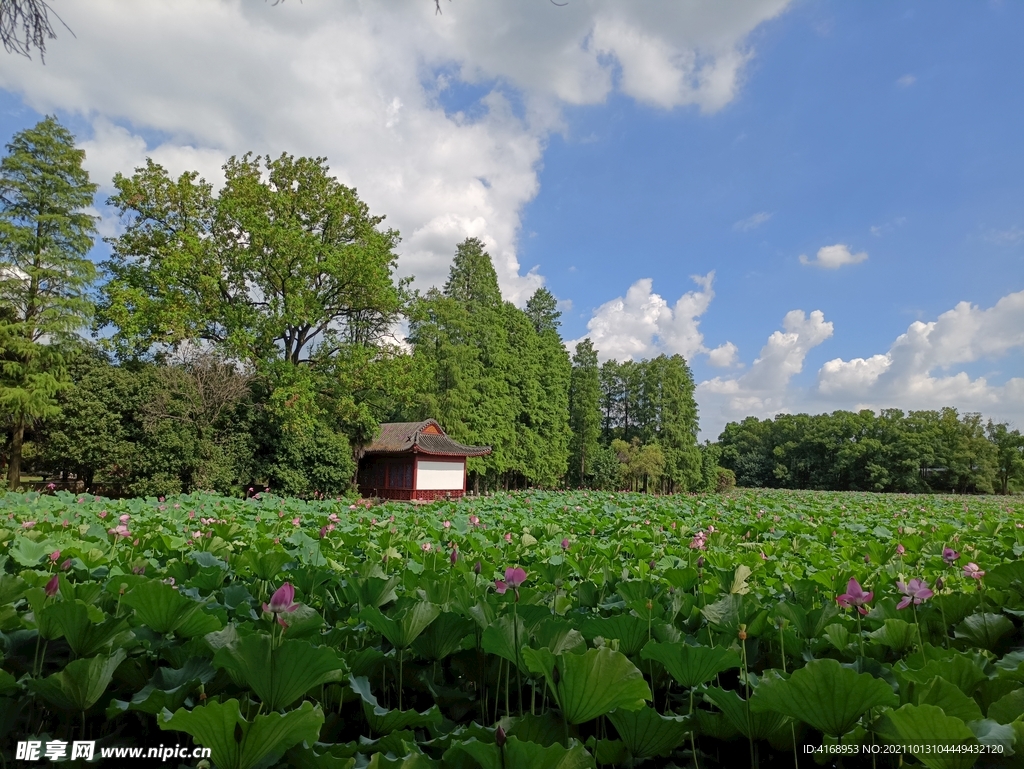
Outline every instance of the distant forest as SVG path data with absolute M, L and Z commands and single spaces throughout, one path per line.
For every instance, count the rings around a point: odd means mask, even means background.
M 737 483 L 754 486 L 907 491 L 1013 491 L 1024 473 L 1020 432 L 954 411 L 781 417 L 728 425 L 719 442 L 699 444 L 693 375 L 681 355 L 602 364 L 589 338 L 567 351 L 553 294 L 540 288 L 521 309 L 502 299 L 492 261 L 480 239 L 459 243 L 445 286 L 420 292 L 396 277 L 398 234 L 330 174 L 324 158 L 232 156 L 224 165 L 225 185 L 218 191 L 193 172 L 174 177 L 154 162 L 114 178 L 109 204 L 120 217 L 119 235 L 108 238 L 110 257 L 97 266 L 89 257 L 96 238 L 93 184 L 71 133 L 52 116 L 13 137 L 0 164 L 0 461 L 10 488 L 20 487 L 23 473 L 114 494 L 157 495 L 206 489 L 235 494 L 257 484 L 291 496 L 338 495 L 351 492 L 359 449 L 371 440 L 380 423 L 434 418 L 459 442 L 493 447 L 490 456 L 469 459 L 469 487 L 478 492 L 529 487 L 627 489 L 662 493 L 715 491 Z

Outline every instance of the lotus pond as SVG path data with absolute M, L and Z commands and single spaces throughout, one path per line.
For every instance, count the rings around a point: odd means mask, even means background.
M 244 500 L 205 495 L 119 501 L 66 494 L 0 495 L 0 744 L 5 765 L 13 766 L 16 739 L 86 739 L 113 746 L 202 745 L 219 769 L 397 767 L 572 769 L 599 766 L 895 766 L 914 763 L 939 768 L 1024 765 L 1024 509 L 1020 499 L 742 491 L 725 497 L 668 497 L 580 492 L 532 492 L 420 506 L 283 499 L 267 494 Z

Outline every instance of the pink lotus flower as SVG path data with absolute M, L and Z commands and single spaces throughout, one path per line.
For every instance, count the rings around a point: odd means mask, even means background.
M 319 538 L 322 539 L 327 536 L 328 528 L 327 526 L 324 526 L 320 528 L 319 533 Z
M 905 548 L 900 542 L 898 545 L 897 543 L 896 551 L 897 555 L 901 555 L 902 556 L 905 552 Z
M 983 578 L 985 573 L 976 563 L 970 562 L 965 566 L 963 568 L 963 573 L 964 577 L 979 580 Z
M 905 597 L 898 603 L 896 608 L 901 610 L 913 604 L 918 605 L 929 599 L 934 595 L 933 591 L 929 589 L 926 582 L 921 579 L 915 578 L 906 583 L 898 580 L 897 585 L 899 590 Z
M 122 523 L 127 524 L 130 519 L 130 515 L 128 514 L 124 514 L 119 517 L 119 522 Z
M 480 519 L 475 515 L 471 515 L 470 514 L 469 519 L 470 524 L 474 526 L 478 526 L 480 521 Z
M 337 523 L 340 519 L 336 513 L 332 513 L 328 515 L 328 519 L 333 523 Z
M 301 525 L 301 519 L 298 517 L 296 517 L 291 520 L 292 525 L 297 527 Z
M 455 565 L 458 559 L 458 553 L 457 549 L 452 549 L 450 556 L 450 562 L 452 566 L 456 566 Z
M 952 565 L 960 557 L 960 553 L 956 551 L 949 547 L 945 547 L 942 552 L 942 558 L 948 565 Z
M 451 527 L 451 523 L 449 520 L 445 520 L 442 525 L 444 529 L 448 529 Z
M 565 551 L 569 549 L 570 543 L 568 538 L 564 538 L 561 542 L 561 548 Z
M 495 581 L 495 589 L 497 593 L 502 595 L 508 590 L 508 585 L 503 580 L 497 579 Z
M 21 528 L 24 529 L 29 529 L 33 528 L 36 524 L 36 522 L 34 521 L 26 521 L 22 523 Z
M 59 560 L 61 554 L 60 550 L 54 550 L 49 557 L 52 564 L 58 560 Z
M 59 580 L 57 575 L 54 575 L 47 583 L 44 589 L 47 597 L 53 597 L 58 592 L 59 586 Z
M 284 582 L 272 595 L 269 603 L 263 603 L 263 611 L 276 615 L 294 612 L 300 604 L 294 603 L 294 589 L 289 582 Z
M 848 583 L 847 588 L 847 592 L 836 597 L 837 604 L 845 608 L 856 608 L 863 615 L 868 614 L 868 610 L 864 607 L 873 600 L 873 592 L 866 592 L 855 578 L 851 578 Z
M 112 534 L 117 538 L 130 538 L 131 536 L 130 532 L 125 524 L 117 524 L 119 525 L 108 530 L 108 534 Z
M 107 511 L 103 510 L 98 513 L 98 517 L 102 518 L 100 519 L 105 519 L 107 516 Z
M 70 558 L 67 558 L 60 566 L 61 570 L 67 571 L 71 568 L 72 562 Z
M 431 543 L 427 542 L 423 542 L 420 547 L 423 552 L 429 552 L 431 549 Z
M 504 538 L 507 543 L 511 543 L 512 539 L 512 537 L 511 533 L 505 533 Z

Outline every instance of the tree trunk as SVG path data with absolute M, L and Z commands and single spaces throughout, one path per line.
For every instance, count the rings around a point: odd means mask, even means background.
M 25 428 L 24 421 L 19 421 L 15 423 L 13 431 L 11 449 L 9 458 L 7 479 L 9 489 L 14 492 L 20 485 L 21 465 Z

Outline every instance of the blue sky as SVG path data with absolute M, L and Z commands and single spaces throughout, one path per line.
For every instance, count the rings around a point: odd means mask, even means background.
M 174 170 L 197 168 L 213 180 L 225 156 L 249 150 L 327 155 L 335 171 L 403 233 L 401 268 L 423 287 L 443 280 L 456 241 L 474 235 L 488 242 L 507 298 L 521 303 L 541 284 L 563 301 L 565 338 L 591 336 L 605 355 L 636 358 L 679 351 L 694 367 L 705 437 L 714 437 L 727 419 L 839 408 L 937 408 L 947 404 L 1024 424 L 1024 66 L 1024 6 L 1016 3 L 839 3 L 766 0 L 702 7 L 655 1 L 624 6 L 597 0 L 560 8 L 541 2 L 484 6 L 453 0 L 438 18 L 428 0 L 407 0 L 384 9 L 359 1 L 279 5 L 245 2 L 124 5 L 67 1 L 57 8 L 75 32 L 53 41 L 46 65 L 8 57 L 0 74 L 0 135 L 6 137 L 54 110 L 78 133 L 100 184 L 151 154 Z

